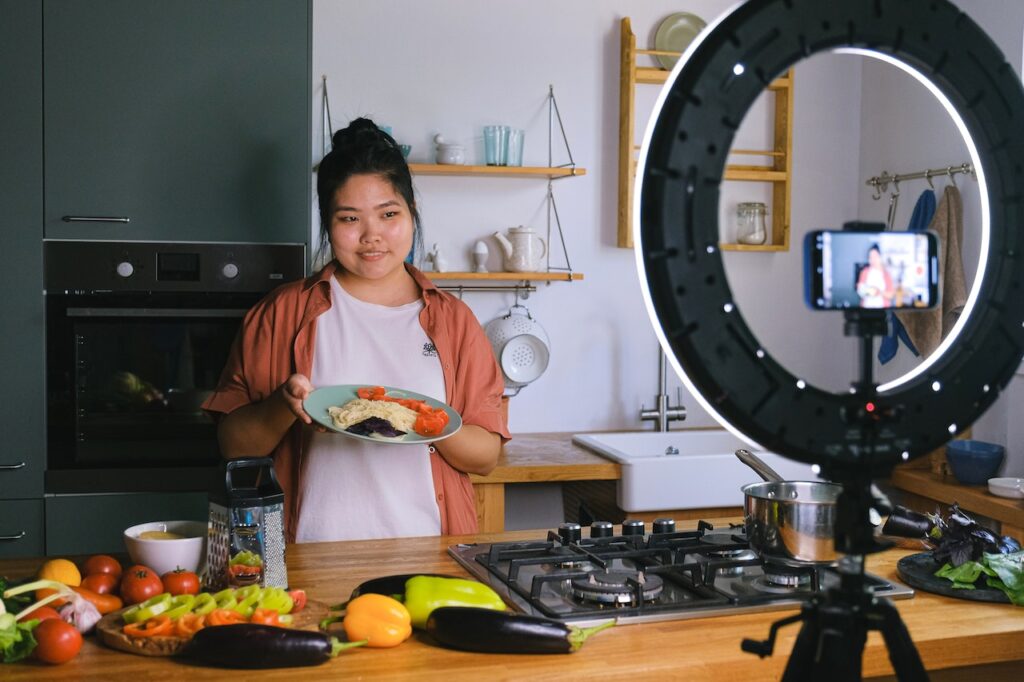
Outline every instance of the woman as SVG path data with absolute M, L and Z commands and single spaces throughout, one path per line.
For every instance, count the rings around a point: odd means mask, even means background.
M 204 406 L 219 415 L 218 438 L 225 458 L 271 455 L 286 494 L 286 537 L 292 542 L 470 533 L 477 531 L 474 497 L 468 473 L 487 474 L 494 468 L 503 439 L 510 438 L 501 408 L 503 377 L 481 327 L 465 303 L 439 289 L 406 261 L 419 230 L 410 171 L 395 141 L 368 119 L 358 119 L 333 136 L 333 149 L 319 164 L 317 185 L 321 225 L 321 252 L 329 246 L 333 259 L 313 277 L 279 287 L 248 313 L 216 392 Z M 314 428 L 301 403 L 315 387 L 342 384 L 389 385 L 441 398 L 463 416 L 463 429 L 433 447 L 361 441 Z
M 895 287 L 882 258 L 878 244 L 872 244 L 868 252 L 868 264 L 860 271 L 856 287 L 857 292 L 860 297 L 860 305 L 864 308 L 887 308 L 891 306 L 895 293 Z

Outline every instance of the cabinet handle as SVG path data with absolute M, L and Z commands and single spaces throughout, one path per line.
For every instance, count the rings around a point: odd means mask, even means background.
M 86 216 L 66 215 L 62 217 L 62 221 L 67 222 L 102 222 L 125 223 L 130 223 L 130 218 L 126 216 L 122 217 L 112 216 L 113 217 L 95 216 Z
M 12 535 L 0 535 L 0 541 L 14 541 L 22 539 L 26 536 L 26 531 L 22 530 L 18 534 Z
M 5 470 L 17 470 L 25 467 L 27 463 L 23 461 L 16 464 L 0 464 L 0 471 Z

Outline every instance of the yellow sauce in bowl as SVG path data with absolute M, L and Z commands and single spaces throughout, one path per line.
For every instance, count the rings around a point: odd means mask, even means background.
M 147 540 L 168 540 L 183 539 L 187 536 L 178 533 L 156 530 L 142 531 L 138 536 L 138 539 Z

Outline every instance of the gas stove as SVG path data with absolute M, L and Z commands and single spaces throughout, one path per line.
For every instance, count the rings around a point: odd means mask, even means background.
M 648 533 L 643 521 L 625 520 L 618 535 L 612 523 L 598 521 L 591 525 L 586 539 L 579 524 L 564 524 L 537 541 L 464 544 L 449 547 L 449 554 L 479 580 L 490 585 L 519 610 L 525 613 L 586 625 L 616 618 L 620 624 L 694 618 L 791 608 L 840 583 L 838 571 L 828 566 L 787 566 L 765 562 L 748 546 L 742 526 L 717 529 L 702 520 L 694 531 L 676 531 L 673 519 L 657 519 Z M 867 573 L 866 582 L 875 595 L 896 599 L 913 597 L 914 590 Z

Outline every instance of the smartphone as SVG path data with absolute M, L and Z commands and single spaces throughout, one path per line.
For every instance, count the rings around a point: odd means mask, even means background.
M 927 309 L 938 305 L 938 238 L 932 231 L 901 232 L 878 232 L 827 230 L 815 230 L 805 236 L 805 300 L 812 309 L 823 310 L 872 309 Z

